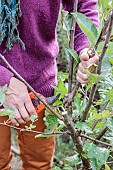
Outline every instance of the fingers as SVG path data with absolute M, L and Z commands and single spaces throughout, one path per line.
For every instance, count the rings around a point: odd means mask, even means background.
M 87 66 L 89 66 L 93 64 L 96 64 L 97 65 L 99 61 L 99 59 L 98 55 L 93 56 L 95 57 L 90 58 L 87 62 Z
M 25 122 L 30 121 L 30 116 L 27 111 L 24 104 L 22 103 L 20 108 L 19 106 L 19 112 L 21 116 L 24 121 Z
M 17 126 L 19 126 L 19 124 L 16 119 L 11 119 L 11 123 L 12 123 Z
M 94 64 L 98 64 L 99 60 L 99 58 L 97 54 L 95 54 L 95 56 L 91 58 L 89 58 L 88 52 L 88 48 L 86 48 L 83 50 L 82 51 L 80 54 L 80 58 L 83 66 L 86 67 L 87 67 Z
M 19 124 L 24 124 L 28 121 L 30 121 L 30 116 L 35 114 L 36 116 L 37 114 L 33 105 L 30 99 L 29 99 L 24 102 L 26 103 L 19 102 L 18 107 L 17 104 L 15 109 L 14 107 L 15 113 L 15 119 L 12 119 L 11 121 L 14 125 L 19 126 Z
M 87 52 L 88 52 L 88 48 L 86 48 L 80 52 L 80 57 L 81 61 L 88 61 L 89 60 L 89 56 Z
M 25 124 L 26 123 L 23 119 L 18 109 L 16 108 L 14 108 L 15 112 L 15 119 L 12 119 L 11 122 L 17 126 L 19 126 L 19 124 Z
M 89 81 L 85 81 L 78 76 L 76 76 L 76 78 L 78 81 L 79 82 L 82 84 L 87 84 L 88 82 Z
M 88 82 L 88 78 L 85 70 L 81 62 L 79 65 L 78 71 L 76 77 L 77 80 L 82 84 L 87 84 Z
M 30 116 L 31 115 L 37 115 L 36 111 L 33 105 L 29 96 L 30 95 L 28 95 L 25 101 L 25 107 L 26 109 Z
M 84 74 L 86 74 L 86 72 L 82 64 L 83 63 L 80 63 L 78 69 L 79 70 Z
M 87 74 L 85 74 L 79 70 L 78 71 L 76 77 L 77 80 L 82 84 L 87 84 L 88 83 L 88 79 Z
M 89 59 L 88 50 L 87 48 L 85 49 L 80 53 L 80 57 L 81 61 L 79 65 L 78 70 L 76 77 L 77 80 L 82 84 L 87 84 L 88 83 L 88 79 L 85 69 L 85 67 L 89 67 L 95 64 L 98 65 L 99 59 L 98 55 L 96 53 L 94 57 L 90 58 Z

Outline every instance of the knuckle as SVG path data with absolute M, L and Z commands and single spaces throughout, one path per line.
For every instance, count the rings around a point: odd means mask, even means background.
M 17 109 L 19 107 L 19 103 L 20 102 L 16 101 L 15 100 L 14 105 Z

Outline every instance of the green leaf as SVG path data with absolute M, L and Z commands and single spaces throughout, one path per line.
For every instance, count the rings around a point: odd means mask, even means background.
M 73 164 L 77 165 L 80 161 L 80 159 L 76 153 L 75 155 L 65 158 L 64 161 L 66 164 Z
M 60 170 L 62 169 L 56 166 L 51 169 L 56 170 Z
M 83 32 L 89 39 L 91 41 L 92 45 L 95 45 L 98 35 L 98 32 L 96 28 L 91 19 L 90 19 L 83 14 L 81 13 L 79 13 L 75 14 L 77 13 L 72 13 L 72 14 L 76 20 L 76 16 L 77 18 L 77 22 L 80 28 Z
M 53 87 L 58 91 L 56 92 L 58 92 L 64 97 L 65 94 L 67 94 L 67 90 L 64 83 L 61 79 L 62 78 L 58 77 L 58 85 L 55 87 L 57 88 Z
M 107 100 L 113 100 L 113 89 L 112 89 L 108 91 L 106 93 Z
M 81 96 L 80 98 L 76 96 L 76 98 L 74 100 L 74 109 L 76 113 L 76 115 L 81 115 L 87 104 L 87 100 L 85 99 L 81 100 Z
M 65 170 L 72 170 L 74 169 L 70 166 L 66 166 L 62 169 Z
M 8 116 L 13 114 L 14 113 L 14 109 L 10 108 L 5 108 L 1 110 L 0 116 L 7 116 L 8 114 Z
M 113 65 L 113 58 L 110 58 L 109 60 L 112 65 Z
M 110 111 L 108 110 L 106 110 L 101 113 L 94 113 L 93 116 L 88 119 L 87 122 L 91 123 L 92 122 L 93 123 L 95 121 L 105 119 L 110 117 Z
M 25 126 L 26 129 L 29 130 L 36 128 L 36 125 L 30 124 L 30 126 Z
M 3 86 L 0 86 L 0 92 L 5 92 L 7 89 L 7 85 Z
M 112 51 L 113 47 L 113 42 L 109 42 L 108 47 L 106 53 L 107 54 L 113 54 L 113 49 Z M 101 54 L 104 44 L 104 41 L 100 43 L 97 49 L 98 54 Z
M 108 118 L 106 122 L 107 127 L 113 132 L 113 118 Z
M 58 124 L 58 120 L 56 116 L 52 114 L 46 113 L 44 119 L 43 119 L 45 122 L 46 128 L 44 132 L 51 132 L 55 130 L 56 130 Z
M 75 50 L 68 48 L 65 49 L 69 52 L 69 53 L 72 57 L 73 55 L 74 60 L 75 58 L 76 64 L 79 64 L 80 60 L 79 56 L 78 55 Z
M 99 129 L 99 128 L 107 126 L 106 125 L 106 124 L 102 122 L 98 122 L 95 128 L 95 129 Z
M 80 130 L 84 131 L 88 133 L 92 133 L 92 130 L 91 129 L 86 122 L 76 122 L 74 125 L 74 127 L 79 129 Z
M 5 92 L 7 89 L 7 85 L 3 86 L 0 86 L 0 106 L 2 106 L 5 100 Z
M 32 121 L 30 122 L 34 122 L 38 119 L 38 115 L 31 115 L 30 119 Z
M 88 76 L 89 83 L 94 84 L 92 83 L 97 83 L 104 78 L 103 77 L 103 76 L 96 74 L 91 73 L 88 69 L 89 68 L 85 68 L 87 76 Z
M 90 158 L 92 166 L 95 167 L 95 168 L 92 169 L 96 170 L 100 169 L 103 164 L 105 164 L 105 163 L 107 160 L 110 154 L 110 151 L 108 149 L 99 147 L 92 143 L 88 143 L 84 145 L 84 147 L 87 151 L 87 156 Z M 97 168 L 98 169 L 94 169 L 96 168 Z
M 62 10 L 62 23 L 63 29 L 67 32 L 68 38 L 69 39 L 70 37 L 69 32 L 70 34 L 70 30 L 72 29 L 72 22 L 73 18 L 72 14 L 69 13 L 69 12 Z
M 105 170 L 110 170 L 110 168 L 105 162 Z
M 68 79 L 68 73 L 66 73 L 61 71 L 59 72 L 58 73 L 58 77 L 60 77 L 60 78 L 63 82 Z

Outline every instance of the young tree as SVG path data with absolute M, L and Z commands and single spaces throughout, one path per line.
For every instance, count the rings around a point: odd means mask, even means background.
M 71 165 L 75 164 L 78 169 L 85 170 L 99 170 L 104 165 L 106 170 L 111 168 L 106 162 L 109 156 L 112 149 L 112 141 L 113 137 L 112 133 L 113 129 L 112 107 L 113 101 L 113 86 L 112 77 L 113 73 L 112 69 L 113 63 L 112 55 L 113 53 L 112 49 L 113 45 L 112 40 L 113 16 L 113 2 L 109 0 L 106 1 L 102 0 L 99 1 L 98 5 L 100 16 L 100 26 L 98 30 L 97 29 L 92 22 L 92 21 L 82 14 L 77 12 L 77 0 L 76 0 L 74 6 L 73 13 L 68 13 L 67 11 L 63 12 L 63 24 L 69 38 L 69 47 L 65 50 L 70 54 L 69 75 L 63 73 L 59 73 L 58 81 L 58 85 L 54 88 L 56 94 L 60 93 L 61 95 L 59 99 L 55 104 L 59 106 L 56 111 L 49 106 L 37 93 L 17 72 L 13 69 L 2 55 L 0 55 L 0 58 L 4 61 L 7 66 L 21 81 L 25 83 L 31 92 L 46 106 L 48 113 L 45 117 L 45 123 L 47 127 L 44 133 L 36 132 L 32 130 L 33 124 L 30 128 L 22 129 L 9 125 L 5 123 L 0 123 L 0 125 L 3 125 L 15 128 L 20 130 L 31 131 L 31 133 L 37 133 L 36 137 L 48 137 L 53 135 L 66 134 L 70 135 L 74 144 L 76 148 L 75 153 L 72 157 L 65 158 L 69 165 L 65 166 L 64 169 L 72 169 Z M 90 82 L 86 85 L 82 85 L 74 79 L 75 75 L 73 70 L 77 71 L 77 66 L 79 62 L 79 58 L 77 54 L 74 50 L 74 31 L 76 26 L 76 22 L 77 23 L 86 36 L 89 38 L 89 56 L 93 57 L 97 52 L 99 56 L 99 62 L 98 66 L 92 64 L 89 68 L 85 68 Z M 3 103 L 5 98 L 5 94 L 6 86 L 0 89 L 0 96 L 1 106 Z M 9 109 L 2 109 L 0 115 L 10 115 L 13 111 Z M 99 99 L 95 97 L 98 90 L 99 95 Z M 68 79 L 68 90 L 66 89 L 67 83 L 66 79 Z M 59 167 L 54 167 L 53 169 L 59 170 Z M 35 122 L 34 118 L 31 118 L 32 122 Z M 56 131 L 52 131 L 54 125 Z M 66 131 L 62 131 L 65 126 Z M 93 70 L 96 73 L 92 73 Z

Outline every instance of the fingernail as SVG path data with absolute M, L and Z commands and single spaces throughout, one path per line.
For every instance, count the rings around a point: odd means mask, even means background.
M 16 126 L 19 126 L 19 124 L 16 124 Z

